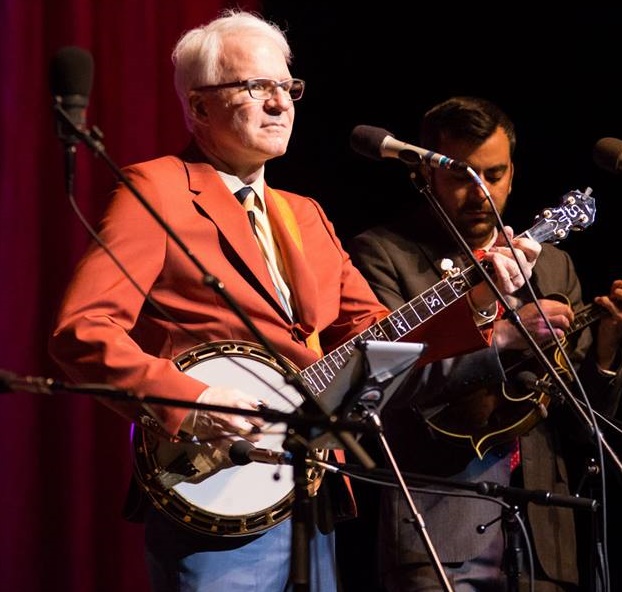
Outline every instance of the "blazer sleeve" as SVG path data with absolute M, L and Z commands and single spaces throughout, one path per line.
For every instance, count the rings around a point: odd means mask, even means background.
M 143 308 L 150 305 L 145 298 L 162 272 L 168 249 L 167 234 L 125 187 L 119 186 L 112 198 L 102 220 L 99 230 L 100 241 L 94 241 L 80 261 L 65 293 L 49 343 L 49 354 L 73 381 L 105 383 L 130 392 L 136 396 L 136 402 L 121 402 L 106 398 L 101 401 L 134 422 L 143 410 L 140 400 L 145 394 L 194 402 L 205 388 L 204 384 L 179 370 L 172 360 L 140 347 L 131 334 Z M 128 177 L 143 195 L 148 196 L 153 207 L 163 214 L 168 189 L 176 185 L 171 181 L 184 174 L 178 160 L 159 163 L 163 179 L 150 177 L 140 167 L 125 169 Z M 171 406 L 159 408 L 162 425 L 175 434 L 188 410 Z

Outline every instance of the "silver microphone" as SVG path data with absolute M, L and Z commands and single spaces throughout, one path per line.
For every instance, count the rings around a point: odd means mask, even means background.
M 434 168 L 439 168 L 466 171 L 468 167 L 466 163 L 452 159 L 436 152 L 400 141 L 394 138 L 393 134 L 381 128 L 364 125 L 359 125 L 354 128 L 351 134 L 351 147 L 360 154 L 373 159 L 390 158 L 396 158 L 408 164 L 415 164 L 422 162 Z

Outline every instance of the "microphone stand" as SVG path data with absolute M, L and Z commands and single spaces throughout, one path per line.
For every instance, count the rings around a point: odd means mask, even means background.
M 305 592 L 310 590 L 310 542 L 315 533 L 311 499 L 307 474 L 307 468 L 305 460 L 307 449 L 305 444 L 308 440 L 310 429 L 305 430 L 305 438 L 301 437 L 300 432 L 296 433 L 288 428 L 288 435 L 285 440 L 283 447 L 293 453 L 294 501 L 292 507 L 292 540 L 290 581 L 295 592 Z
M 608 581 L 607 570 L 608 561 L 604 555 L 607 550 L 603 546 L 600 521 L 595 517 L 591 519 L 589 526 L 592 544 L 590 548 L 589 563 L 589 578 L 588 582 L 589 590 L 596 592 L 601 592 L 605 589 L 603 583 Z M 590 458 L 586 460 L 582 477 L 575 491 L 580 492 L 586 485 L 590 496 L 597 492 L 595 483 L 596 479 L 601 472 L 601 468 L 595 458 Z
M 379 415 L 376 411 L 369 411 L 369 417 L 373 424 L 377 429 L 377 436 L 385 456 L 388 460 L 413 517 L 411 521 L 420 537 L 424 545 L 440 584 L 445 592 L 453 592 L 453 589 L 430 537 L 425 524 L 424 518 L 417 508 L 413 498 L 406 484 L 384 434 Z
M 410 489 L 416 489 L 421 485 L 437 485 L 442 487 L 472 491 L 484 497 L 496 498 L 500 497 L 511 502 L 532 503 L 539 505 L 565 507 L 580 510 L 596 511 L 599 507 L 598 501 L 591 498 L 559 494 L 546 490 L 532 490 L 504 485 L 491 481 L 471 482 L 420 474 L 405 472 L 402 473 L 404 481 Z M 363 477 L 367 479 L 374 479 L 387 484 L 395 484 L 395 479 L 392 469 L 375 468 L 371 469 L 366 469 L 357 464 L 344 464 L 335 466 L 320 462 L 319 464 L 330 471 L 343 473 L 352 477 Z
M 149 395 L 138 397 L 131 391 L 100 383 L 77 383 L 71 384 L 51 378 L 34 376 L 22 376 L 0 369 L 0 393 L 23 392 L 48 395 L 59 394 L 74 394 L 95 396 L 121 402 L 170 406 L 192 410 L 195 409 L 246 416 L 259 417 L 270 423 L 285 423 L 289 426 L 297 428 L 317 427 L 329 430 L 343 430 L 371 434 L 372 430 L 359 421 L 338 419 L 321 414 L 317 416 L 292 412 L 277 411 L 268 407 L 261 407 L 257 409 L 245 409 L 221 405 L 181 400 L 168 397 Z M 170 434 L 156 428 L 151 422 L 149 427 L 160 436 L 174 441 Z
M 326 424 L 343 446 L 359 458 L 363 464 L 370 462 L 364 453 L 356 444 L 351 434 L 335 430 L 331 423 L 331 417 L 318 398 L 314 397 L 300 377 L 293 370 L 271 343 L 258 329 L 246 313 L 231 296 L 226 289 L 223 282 L 208 271 L 177 234 L 152 206 L 108 155 L 102 142 L 103 133 L 95 126 L 92 131 L 79 129 L 61 106 L 59 100 L 52 106 L 58 118 L 72 129 L 78 139 L 83 141 L 95 155 L 101 157 L 118 178 L 147 210 L 152 217 L 178 246 L 202 275 L 203 283 L 213 289 L 221 296 L 258 341 L 275 359 L 283 371 L 286 382 L 292 385 L 320 416 L 325 418 Z M 308 589 L 309 562 L 310 558 L 306 548 L 299 553 L 293 548 L 291 557 L 300 557 L 293 564 L 293 568 L 299 571 L 293 575 L 297 583 L 297 589 L 301 592 Z M 295 522 L 299 519 L 306 519 L 309 513 L 306 509 L 308 494 L 303 497 L 296 495 L 294 499 L 294 528 L 296 532 L 303 529 Z M 301 451 L 299 446 L 294 446 L 295 467 L 302 467 L 305 463 L 306 450 Z M 73 181 L 73 165 L 71 159 L 76 146 L 71 145 L 68 149 L 66 157 L 67 166 Z M 296 535 L 293 539 L 294 546 L 303 538 Z M 310 524 L 305 524 L 304 531 L 311 532 Z M 301 469 L 297 469 L 297 479 L 301 478 L 299 474 Z M 296 492 L 300 493 L 300 487 L 296 487 Z M 298 510 L 298 504 L 305 506 Z

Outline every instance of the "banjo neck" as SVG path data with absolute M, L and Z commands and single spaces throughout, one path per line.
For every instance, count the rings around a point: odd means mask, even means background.
M 447 271 L 443 279 L 394 311 L 380 321 L 303 370 L 300 374 L 311 392 L 316 395 L 325 390 L 352 355 L 358 341 L 398 341 L 435 315 L 439 313 L 463 296 L 476 284 L 483 280 L 476 265 L 472 265 L 461 271 L 456 268 Z M 539 243 L 548 242 L 558 242 L 570 235 L 570 231 L 582 230 L 592 224 L 595 218 L 595 201 L 591 194 L 592 189 L 588 187 L 583 193 L 575 189 L 563 195 L 560 206 L 545 208 L 537 215 L 531 228 L 524 232 L 519 236 L 528 236 Z

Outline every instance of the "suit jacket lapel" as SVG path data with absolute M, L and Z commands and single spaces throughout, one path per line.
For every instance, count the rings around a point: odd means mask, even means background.
M 231 247 L 242 267 L 240 271 L 248 280 L 253 287 L 281 313 L 287 317 L 280 304 L 264 258 L 253 235 L 246 212 L 228 189 L 212 166 L 203 162 L 184 162 L 188 172 L 189 189 L 195 194 L 194 200 L 203 215 L 212 220 Z

